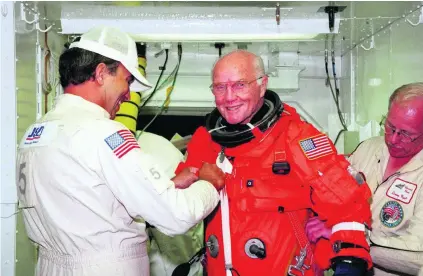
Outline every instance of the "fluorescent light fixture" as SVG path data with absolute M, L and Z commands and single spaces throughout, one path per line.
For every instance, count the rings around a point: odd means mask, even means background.
M 135 40 L 146 42 L 183 41 L 197 42 L 206 41 L 264 41 L 287 40 L 309 40 L 322 33 L 329 33 L 326 14 L 310 18 L 296 17 L 282 18 L 278 26 L 276 22 L 274 11 L 266 12 L 257 7 L 230 8 L 226 7 L 174 7 L 167 9 L 160 7 L 141 7 L 101 6 L 86 6 L 77 8 L 65 5 L 62 9 L 61 24 L 63 34 L 79 34 L 87 32 L 92 27 L 101 25 L 117 27 L 133 35 Z M 340 19 L 336 17 L 334 33 L 338 33 Z
M 317 34 L 285 34 L 265 34 L 261 35 L 257 34 L 149 34 L 131 34 L 135 41 L 150 42 L 148 41 L 157 42 L 163 41 L 172 42 L 178 42 L 182 41 L 187 42 L 220 41 L 221 42 L 246 41 L 258 41 L 263 42 L 267 41 L 288 40 L 310 40 L 316 37 Z

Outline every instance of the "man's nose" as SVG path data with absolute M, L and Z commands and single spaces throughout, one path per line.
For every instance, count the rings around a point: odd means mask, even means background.
M 399 144 L 397 143 L 401 142 L 401 136 L 399 132 L 396 131 L 392 133 L 389 137 L 389 142 L 393 144 Z
M 225 100 L 227 101 L 231 101 L 235 99 L 236 97 L 236 93 L 235 93 L 230 85 L 227 85 L 227 87 L 225 95 Z

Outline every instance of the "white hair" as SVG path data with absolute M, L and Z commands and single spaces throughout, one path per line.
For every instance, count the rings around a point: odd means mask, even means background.
M 212 71 L 212 79 L 213 77 L 214 71 L 217 63 L 224 58 L 235 53 L 243 53 L 247 55 L 254 55 L 254 61 L 253 63 L 254 69 L 256 73 L 256 78 L 259 78 L 265 75 L 265 71 L 263 59 L 259 56 L 253 53 L 246 50 L 235 50 L 220 57 L 216 60 L 213 66 Z M 259 86 L 261 83 L 261 79 L 256 81 L 258 82 Z

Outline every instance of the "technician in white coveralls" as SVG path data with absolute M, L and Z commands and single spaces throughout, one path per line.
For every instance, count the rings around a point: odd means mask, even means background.
M 54 108 L 27 130 L 19 146 L 17 160 L 17 180 L 19 203 L 23 210 L 24 219 L 29 238 L 38 244 L 40 249 L 36 275 L 45 276 L 149 276 L 149 261 L 146 250 L 146 239 L 145 224 L 135 223 L 134 219 L 143 218 L 167 235 L 182 234 L 203 219 L 217 206 L 219 198 L 217 191 L 223 184 L 223 174 L 215 165 L 205 164 L 198 173 L 199 177 L 189 168 L 170 180 L 154 157 L 141 149 L 129 130 L 113 119 L 120 105 L 129 95 L 129 86 L 134 79 L 146 88 L 151 87 L 139 72 L 135 42 L 126 34 L 116 29 L 99 27 L 90 30 L 61 55 L 59 63 L 60 80 L 65 92 L 57 100 Z

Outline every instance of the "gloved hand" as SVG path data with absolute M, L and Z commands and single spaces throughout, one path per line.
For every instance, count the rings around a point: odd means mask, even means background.
M 363 276 L 367 274 L 367 264 L 365 260 L 353 257 L 339 257 L 332 260 L 332 268 L 334 271 L 334 276 Z
M 308 238 L 310 242 L 315 243 L 321 238 L 325 238 L 325 239 L 329 240 L 332 233 L 332 231 L 330 228 L 326 227 L 325 222 L 321 221 L 317 216 L 309 219 L 306 224 L 305 231 Z

